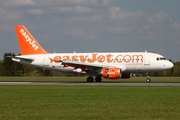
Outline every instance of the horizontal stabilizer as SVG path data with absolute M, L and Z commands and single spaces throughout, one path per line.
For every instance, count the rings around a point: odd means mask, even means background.
M 34 59 L 24 56 L 8 56 L 6 57 L 12 58 L 13 61 L 23 60 L 27 61 L 32 62 Z

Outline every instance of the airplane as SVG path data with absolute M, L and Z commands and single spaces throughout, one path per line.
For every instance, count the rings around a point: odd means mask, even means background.
M 55 71 L 68 72 L 85 73 L 89 75 L 89 77 L 87 77 L 87 82 L 94 82 L 94 77 L 92 76 L 95 76 L 95 80 L 96 82 L 100 82 L 102 81 L 102 77 L 108 79 L 126 79 L 131 77 L 131 73 L 147 73 L 146 78 L 146 82 L 151 82 L 151 80 L 148 74 L 150 72 L 154 72 L 167 70 L 172 68 L 173 64 L 169 61 L 165 59 L 165 57 L 159 54 L 145 51 L 146 52 L 112 52 L 106 53 L 108 52 L 100 53 L 96 52 L 92 53 L 76 53 L 75 51 L 72 53 L 50 53 L 44 50 L 40 45 L 25 27 L 26 26 L 20 25 L 16 25 L 15 28 L 18 42 L 20 47 L 21 55 L 13 56 L 11 56 L 12 60 L 16 62 L 33 66 L 39 68 Z

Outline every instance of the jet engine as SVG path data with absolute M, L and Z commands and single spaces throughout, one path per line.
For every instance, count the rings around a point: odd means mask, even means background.
M 125 72 L 121 72 L 121 69 L 119 68 L 102 68 L 101 73 L 102 77 L 110 79 L 114 79 L 125 78 L 130 78 L 131 74 L 130 76 L 130 73 Z

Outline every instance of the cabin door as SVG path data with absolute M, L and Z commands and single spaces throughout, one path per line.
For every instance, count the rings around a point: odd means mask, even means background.
M 43 61 L 43 66 L 49 66 L 49 60 L 48 56 L 44 56 Z
M 145 53 L 144 65 L 150 65 L 150 55 L 146 54 Z

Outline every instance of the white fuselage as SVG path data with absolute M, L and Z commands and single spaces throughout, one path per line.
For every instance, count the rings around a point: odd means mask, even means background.
M 98 65 L 107 66 L 117 67 L 122 69 L 122 73 L 123 71 L 130 72 L 153 72 L 166 70 L 172 68 L 173 64 L 169 61 L 167 60 L 161 55 L 155 53 L 141 52 L 116 52 L 114 53 L 58 53 L 30 55 L 23 55 L 24 57 L 31 58 L 33 61 L 30 62 L 23 59 L 12 59 L 15 61 L 26 64 L 35 66 L 36 67 L 42 68 L 50 70 L 66 72 L 79 72 L 74 70 L 74 67 L 63 67 L 63 66 L 60 61 L 61 60 L 75 61 L 78 62 L 92 64 Z

